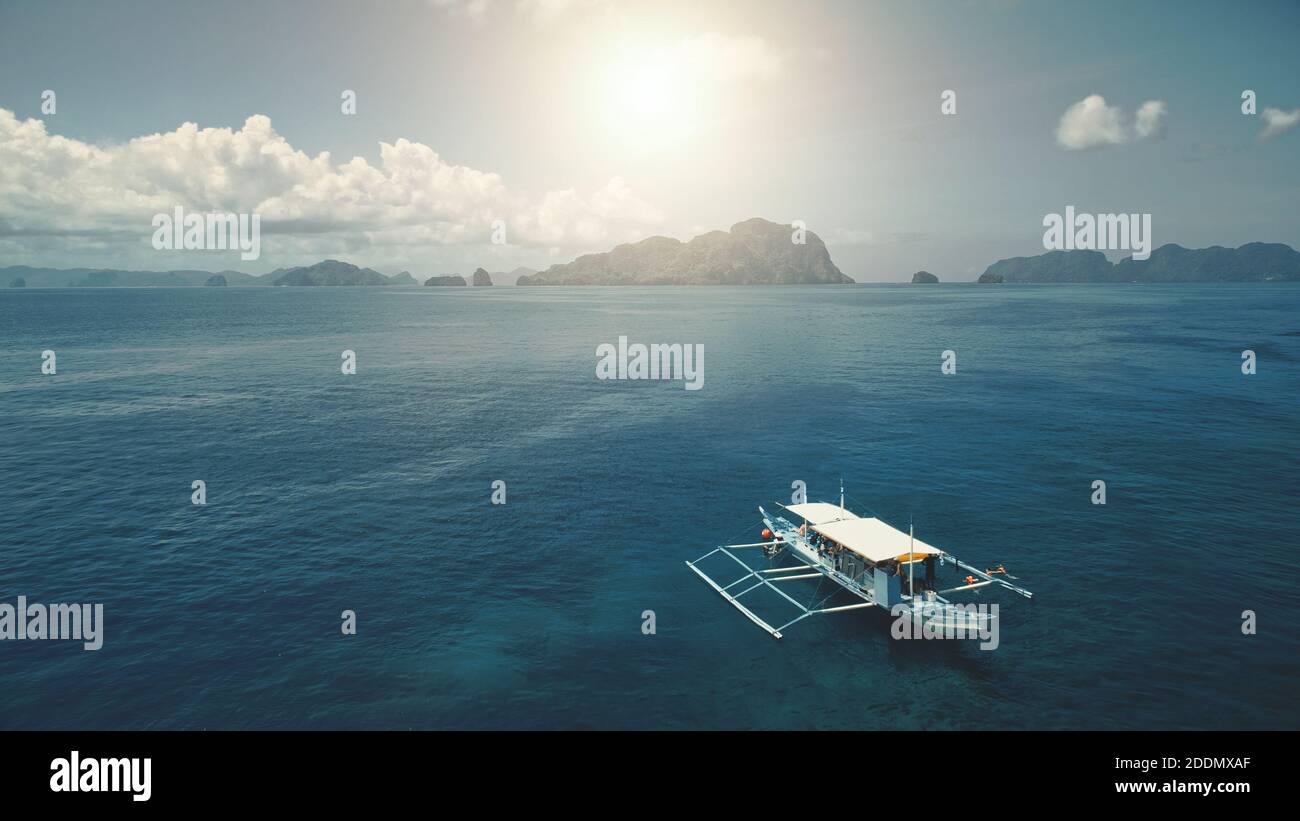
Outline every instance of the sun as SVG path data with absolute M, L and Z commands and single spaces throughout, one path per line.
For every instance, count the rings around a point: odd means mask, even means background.
M 643 64 L 630 67 L 615 75 L 616 93 L 620 99 L 622 109 L 638 119 L 648 121 L 660 121 L 677 114 L 675 104 L 679 93 L 680 79 L 674 66 L 667 60 L 657 59 Z
M 696 80 L 688 64 L 675 49 L 657 49 L 630 53 L 620 56 L 606 69 L 604 107 L 607 128 L 618 143 L 628 149 L 655 150 L 679 145 L 694 133 L 698 121 Z

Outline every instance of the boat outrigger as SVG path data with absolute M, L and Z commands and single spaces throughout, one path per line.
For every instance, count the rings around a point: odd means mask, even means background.
M 841 612 L 876 606 L 890 611 L 902 605 L 901 615 L 910 612 L 917 625 L 973 638 L 988 630 L 995 615 L 969 604 L 956 603 L 946 597 L 995 585 L 1030 599 L 1033 593 L 1010 582 L 1003 565 L 981 570 L 936 547 L 915 539 L 912 533 L 898 530 L 877 517 L 860 517 L 844 507 L 843 487 L 839 503 L 811 502 L 779 506 L 803 523 L 796 525 L 789 519 L 758 508 L 764 527 L 761 542 L 723 545 L 686 564 L 746 617 L 779 640 L 783 630 L 812 615 Z M 791 581 L 813 579 L 830 580 L 859 601 L 844 605 L 822 607 L 838 589 L 816 603 L 802 604 L 780 587 Z M 739 601 L 742 596 L 761 589 L 770 589 L 800 610 L 800 614 L 777 628 Z M 746 572 L 739 578 L 723 586 L 699 568 L 700 562 L 720 553 L 737 563 Z M 957 586 L 939 590 L 936 569 L 950 564 L 965 575 Z M 753 568 L 731 551 L 761 547 L 769 565 L 765 568 Z M 796 564 L 779 564 L 783 555 L 796 559 Z

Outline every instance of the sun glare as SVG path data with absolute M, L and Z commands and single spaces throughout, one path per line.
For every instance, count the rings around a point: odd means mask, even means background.
M 642 150 L 659 150 L 679 144 L 692 134 L 696 125 L 696 79 L 681 54 L 673 50 L 646 51 L 622 56 L 607 69 L 605 110 L 607 125 L 612 135 L 623 148 Z

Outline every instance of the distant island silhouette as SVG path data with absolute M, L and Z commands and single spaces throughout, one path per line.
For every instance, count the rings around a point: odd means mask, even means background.
M 1095 283 L 1110 282 L 1244 282 L 1300 280 L 1300 253 L 1285 244 L 1256 242 L 1243 245 L 1235 249 L 1216 246 L 1200 249 L 1190 249 L 1174 244 L 1167 244 L 1158 248 L 1145 261 L 1128 257 L 1112 264 L 1101 251 L 1086 250 L 1056 250 L 1032 257 L 1017 257 L 1000 260 L 989 266 L 980 278 L 981 282 Z
M 0 269 L 0 280 L 12 287 L 45 288 L 74 287 L 259 286 L 466 286 L 517 285 L 528 286 L 851 284 L 855 281 L 836 268 L 823 241 L 813 231 L 803 233 L 803 243 L 795 242 L 795 227 L 757 218 L 734 224 L 730 230 L 708 232 L 686 242 L 658 235 L 602 253 L 586 254 L 542 271 L 521 267 L 508 272 L 491 273 L 480 267 L 469 276 L 449 275 L 418 277 L 407 271 L 391 276 L 332 258 L 312 265 L 277 269 L 261 276 L 227 270 L 214 272 L 200 270 L 142 271 L 80 268 L 60 269 L 16 265 Z M 1000 259 L 987 267 L 978 283 L 1151 283 L 1300 281 L 1300 253 L 1286 244 L 1253 242 L 1234 249 L 1218 246 L 1192 250 L 1172 243 L 1159 247 L 1145 260 L 1126 258 L 1112 264 L 1100 250 L 1054 250 L 1035 256 Z M 916 271 L 909 280 L 914 283 L 939 284 L 939 278 L 928 271 Z

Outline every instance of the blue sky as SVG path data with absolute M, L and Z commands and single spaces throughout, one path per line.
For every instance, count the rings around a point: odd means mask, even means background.
M 1151 213 L 1155 244 L 1236 245 L 1255 240 L 1300 244 L 1300 125 L 1263 138 L 1266 108 L 1284 125 L 1300 106 L 1300 3 L 1016 2 L 622 2 L 591 0 L 196 3 L 0 2 L 0 110 L 0 182 L 0 265 L 232 268 L 256 273 L 333 256 L 392 273 L 406 268 L 419 275 L 544 265 L 655 233 L 684 238 L 758 215 L 785 223 L 800 218 L 826 241 L 839 268 L 861 281 L 899 281 L 924 268 L 952 280 L 971 279 L 997 258 L 1042 252 L 1043 215 L 1062 211 Z M 196 210 L 258 211 L 264 221 L 261 258 L 154 251 L 149 217 L 173 203 Z M 1058 132 L 1068 108 L 1099 94 L 1115 128 L 1083 121 L 1079 145 L 1065 145 Z M 1139 137 L 1133 119 L 1146 101 L 1161 104 L 1155 133 Z M 1241 114 L 1242 90 L 1255 90 L 1259 115 Z M 940 93 L 956 91 L 957 114 L 940 114 Z M 508 243 L 490 244 L 491 221 L 506 223 Z M 357 94 L 356 115 L 339 111 L 344 88 Z M 55 114 L 40 111 L 45 89 L 57 92 Z

